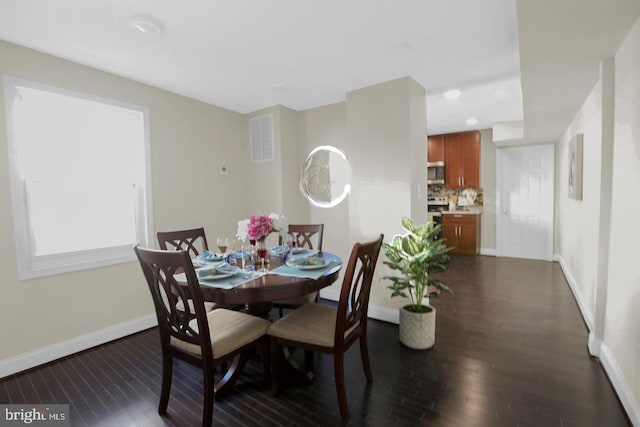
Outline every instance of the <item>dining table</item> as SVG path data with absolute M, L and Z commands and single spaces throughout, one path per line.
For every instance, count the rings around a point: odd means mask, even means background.
M 335 282 L 342 267 L 342 260 L 332 253 L 309 250 L 298 252 L 295 256 L 297 261 L 293 263 L 284 263 L 288 254 L 285 248 L 275 247 L 269 251 L 268 261 L 265 265 L 267 271 L 257 271 L 260 264 L 255 264 L 255 269 L 249 265 L 245 269 L 241 268 L 243 253 L 235 262 L 236 266 L 232 266 L 234 273 L 226 275 L 222 274 L 208 279 L 199 273 L 197 274 L 204 301 L 216 303 L 226 307 L 244 307 L 244 311 L 250 314 L 267 318 L 271 310 L 273 301 L 298 297 L 319 291 Z M 215 386 L 216 397 L 226 394 L 239 375 L 247 361 L 247 355 L 243 353 L 233 359 L 225 375 Z M 309 383 L 314 376 L 307 370 L 300 369 L 286 353 L 284 359 L 296 376 Z M 206 269 L 208 265 L 221 265 L 196 258 L 192 260 L 197 272 Z M 312 257 L 321 260 L 321 265 L 310 265 L 304 261 Z M 224 267 L 229 268 L 228 263 L 224 263 Z M 229 271 L 222 268 L 222 272 Z

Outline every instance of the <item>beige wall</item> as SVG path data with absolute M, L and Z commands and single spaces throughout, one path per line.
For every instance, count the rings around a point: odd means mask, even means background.
M 300 112 L 299 132 L 301 147 L 301 164 L 313 148 L 323 145 L 335 146 L 344 152 L 349 160 L 352 156 L 352 152 L 347 148 L 346 131 L 346 103 L 343 102 Z M 310 223 L 320 223 L 325 224 L 323 247 L 347 261 L 351 248 L 351 244 L 349 232 L 349 222 L 348 199 L 336 206 L 328 209 L 310 206 Z M 342 276 L 332 287 L 321 292 L 321 296 L 334 298 L 342 280 Z
M 589 350 L 600 358 L 633 424 L 640 424 L 640 293 L 640 272 L 637 268 L 640 236 L 640 202 L 636 196 L 640 183 L 640 76 L 640 22 L 638 20 L 611 62 L 605 60 L 601 69 L 601 76 L 556 148 L 556 249 L 559 254 L 560 262 L 590 331 Z M 584 133 L 583 201 L 569 199 L 567 193 L 568 143 L 576 133 Z M 608 162 L 609 152 L 613 157 L 612 165 Z M 613 77 L 611 83 L 608 77 L 611 73 Z
M 575 284 L 575 289 L 580 293 L 581 299 L 588 307 L 587 323 L 592 325 L 592 317 L 595 307 L 595 295 L 598 261 L 600 215 L 601 159 L 602 137 L 602 88 L 600 80 L 592 91 L 563 137 L 556 146 L 556 247 L 559 251 L 562 262 Z M 583 199 L 578 201 L 568 197 L 568 145 L 577 133 L 583 133 Z
M 285 107 L 281 107 L 281 136 L 282 180 L 281 185 L 283 197 L 283 204 L 281 211 L 287 218 L 290 223 L 310 223 L 310 205 L 306 200 L 300 190 L 300 177 L 303 163 L 306 156 L 305 144 L 301 140 L 299 130 L 300 113 Z
M 387 241 L 395 234 L 402 232 L 400 219 L 404 216 L 410 217 L 415 210 L 412 204 L 415 199 L 414 189 L 418 186 L 411 170 L 414 153 L 420 152 L 423 172 L 425 167 L 426 116 L 423 109 L 416 108 L 412 98 L 417 95 L 413 79 L 403 78 L 347 93 L 346 107 L 348 148 L 351 155 L 352 177 L 352 193 L 349 199 L 349 229 L 351 242 L 363 241 L 383 232 Z M 371 305 L 382 307 L 398 307 L 407 303 L 403 298 L 390 299 L 390 292 L 379 278 L 389 273 L 384 265 L 380 263 L 377 268 L 370 299 Z M 419 141 L 412 132 L 413 126 L 423 126 L 424 132 Z M 424 203 L 423 208 L 417 221 L 424 220 Z M 426 172 L 420 178 L 420 184 L 424 185 Z M 424 122 L 413 124 L 413 120 Z
M 604 342 L 631 392 L 635 409 L 632 415 L 632 422 L 640 423 L 640 309 L 640 278 L 638 241 L 640 243 L 640 201 L 637 196 L 640 183 L 640 20 L 638 20 L 615 56 L 615 117 L 613 159 L 613 185 L 611 211 L 611 224 L 606 306 L 606 317 Z
M 411 180 L 410 194 L 411 212 L 410 216 L 415 222 L 420 224 L 425 222 L 426 218 L 427 200 L 427 186 L 426 182 L 427 172 L 426 162 L 427 158 L 427 119 L 425 89 L 412 79 L 407 78 L 409 94 L 409 108 L 408 112 Z
M 274 161 L 265 161 L 251 162 L 251 154 L 248 150 L 247 157 L 250 163 L 243 172 L 247 175 L 248 181 L 247 196 L 248 198 L 248 210 L 242 214 L 241 218 L 246 218 L 250 215 L 267 214 L 274 212 L 281 212 L 283 207 L 282 188 L 280 184 L 282 181 L 282 152 L 283 150 L 281 132 L 282 134 L 281 117 L 282 108 L 279 106 L 273 106 L 247 115 L 247 128 L 249 125 L 249 119 L 254 117 L 271 114 L 273 118 Z
M 248 132 L 246 118 L 236 113 L 209 105 L 11 44 L 0 41 L 0 74 L 34 81 L 67 89 L 146 106 L 150 113 L 154 222 L 157 230 L 204 226 L 210 239 L 222 234 L 235 235 L 237 219 L 247 212 L 247 197 L 237 197 L 247 186 L 246 168 Z M 18 282 L 15 254 L 9 181 L 4 96 L 2 92 L 0 107 L 0 306 L 0 361 L 28 352 L 152 314 L 151 300 L 138 265 L 134 262 Z M 228 165 L 230 172 L 228 176 L 218 175 L 218 165 Z M 236 198 L 237 202 L 232 204 L 222 202 Z M 117 174 L 118 164 L 112 167 Z
M 244 213 L 244 217 L 259 214 L 268 214 L 272 212 L 283 213 L 290 223 L 304 223 L 309 221 L 310 213 L 310 208 L 299 189 L 299 184 L 301 168 L 304 157 L 305 146 L 300 137 L 299 123 L 301 113 L 283 106 L 278 105 L 254 112 L 247 115 L 246 127 L 249 128 L 249 119 L 258 116 L 269 114 L 273 115 L 274 161 L 267 161 L 253 162 L 245 167 L 245 172 L 249 179 L 249 187 L 247 191 L 249 210 Z M 269 237 L 270 243 L 276 243 L 277 237 L 273 235 Z M 248 159 L 252 158 L 248 152 Z
M 480 185 L 483 190 L 483 213 L 481 216 L 481 240 L 480 245 L 482 254 L 491 255 L 496 255 L 496 186 L 496 147 L 494 143 L 491 129 L 485 129 L 480 131 L 481 136 L 480 155 Z

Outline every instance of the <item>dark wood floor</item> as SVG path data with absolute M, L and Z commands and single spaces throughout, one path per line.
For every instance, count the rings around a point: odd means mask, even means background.
M 445 279 L 455 292 L 433 303 L 438 308 L 436 346 L 428 351 L 414 351 L 403 347 L 397 339 L 397 326 L 370 320 L 370 353 L 374 376 L 374 385 L 366 386 L 357 345 L 348 352 L 346 364 L 348 397 L 351 413 L 350 425 L 393 426 L 429 425 L 441 426 L 630 426 L 620 404 L 598 361 L 590 358 L 586 349 L 587 333 L 574 300 L 557 264 L 524 260 L 479 257 L 453 260 Z M 177 362 L 167 418 L 156 413 L 160 386 L 160 358 L 157 331 L 152 329 L 0 381 L 0 403 L 70 403 L 72 426 L 196 426 L 200 424 L 202 392 L 201 370 Z M 315 383 L 311 387 L 284 379 L 279 396 L 273 397 L 263 388 L 259 362 L 253 361 L 230 395 L 214 405 L 215 425 L 251 426 L 308 425 L 332 426 L 340 424 L 332 374 L 332 361 L 322 355 L 317 358 Z

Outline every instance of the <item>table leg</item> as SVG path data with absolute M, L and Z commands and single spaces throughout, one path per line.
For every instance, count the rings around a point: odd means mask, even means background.
M 257 303 L 245 304 L 245 312 L 248 314 L 260 317 L 266 318 L 268 319 L 270 312 L 272 308 L 272 302 L 263 302 L 261 303 Z
M 295 378 L 299 381 L 309 385 L 314 381 L 314 375 L 312 371 L 313 359 L 313 352 L 305 350 L 305 369 L 301 368 L 293 358 L 292 352 L 290 348 L 285 346 L 281 347 L 282 351 L 280 359 L 282 363 L 282 370 L 292 372 Z

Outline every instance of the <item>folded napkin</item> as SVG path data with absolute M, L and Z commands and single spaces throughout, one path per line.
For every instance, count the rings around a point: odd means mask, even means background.
M 270 253 L 275 256 L 282 256 L 286 254 L 288 252 L 289 248 L 285 245 L 281 245 L 279 246 L 274 246 L 270 248 L 269 249 Z
M 309 258 L 319 253 L 319 250 L 310 250 L 306 249 L 294 254 L 294 253 L 290 252 L 285 254 L 283 261 L 284 263 L 288 263 L 292 256 L 295 264 L 302 264 L 306 263 Z
M 205 286 L 224 289 L 232 289 L 241 285 L 247 282 L 263 276 L 265 273 L 250 271 L 239 270 L 237 274 L 230 277 L 216 280 L 211 280 L 204 278 L 200 278 L 199 281 L 200 284 Z
M 219 274 L 236 274 L 240 270 L 238 267 L 232 266 L 224 262 L 218 262 L 218 263 L 201 268 L 197 270 L 198 277 L 205 277 L 214 275 Z
M 211 253 L 210 252 L 205 250 L 200 256 L 199 259 L 200 261 L 209 263 L 212 262 L 221 261 L 223 260 L 222 256 Z
M 296 258 L 300 257 L 301 259 L 310 257 L 319 253 L 319 250 L 303 249 L 303 250 L 296 252 L 291 252 L 294 256 Z
M 316 280 L 322 276 L 331 274 L 336 271 L 340 270 L 342 266 L 342 261 L 338 258 L 327 262 L 325 266 L 317 269 L 307 270 L 300 269 L 294 266 L 290 266 L 284 265 L 280 266 L 275 269 L 268 272 L 270 274 L 293 277 L 307 278 Z
M 284 259 L 284 264 L 291 266 L 318 266 L 326 264 L 328 261 L 322 258 L 315 256 L 300 257 L 296 256 L 292 259 L 290 254 Z

